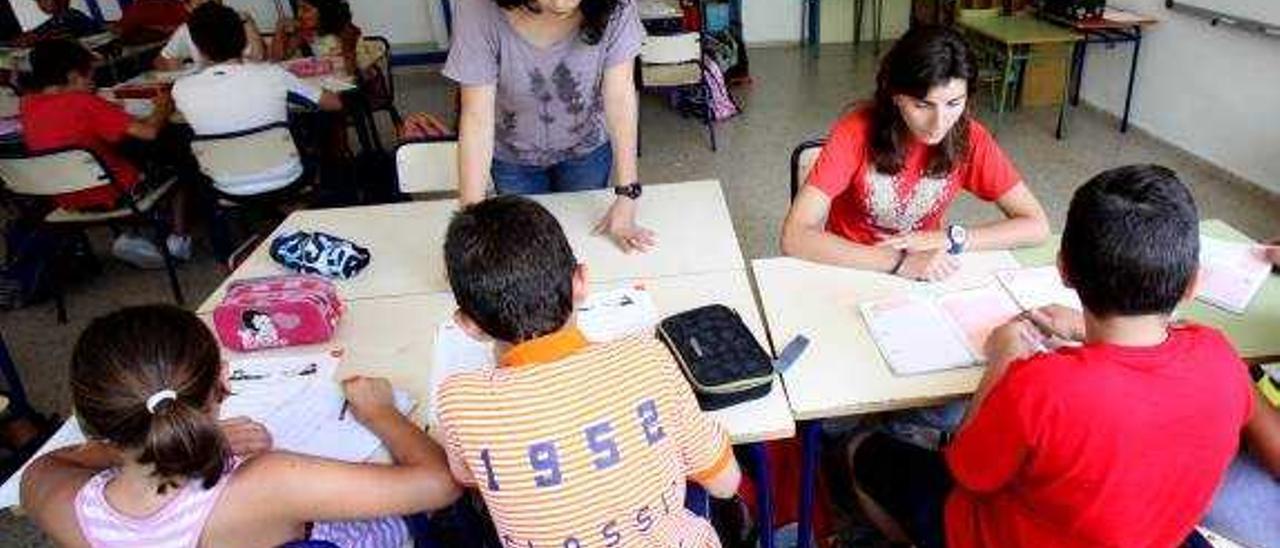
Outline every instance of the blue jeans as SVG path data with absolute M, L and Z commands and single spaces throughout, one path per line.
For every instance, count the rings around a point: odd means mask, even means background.
M 518 194 L 525 195 L 600 189 L 608 187 L 613 157 L 610 143 L 605 143 L 588 154 L 545 167 L 516 164 L 494 159 L 491 166 L 491 175 L 498 194 Z

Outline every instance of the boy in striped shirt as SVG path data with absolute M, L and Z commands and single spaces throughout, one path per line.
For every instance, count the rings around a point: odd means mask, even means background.
M 465 485 L 479 487 L 505 547 L 657 546 L 719 547 L 712 525 L 684 508 L 686 480 L 698 482 L 713 496 L 727 498 L 735 493 L 741 475 L 724 429 L 701 411 L 669 352 L 653 336 L 638 336 L 607 344 L 588 344 L 575 325 L 574 309 L 587 294 L 586 268 L 578 263 L 556 219 L 535 202 L 516 196 L 501 196 L 467 207 L 453 217 L 444 250 L 448 275 L 459 308 L 455 319 L 473 338 L 497 340 L 499 366 L 489 371 L 456 374 L 443 383 L 438 398 L 441 432 L 454 476 Z

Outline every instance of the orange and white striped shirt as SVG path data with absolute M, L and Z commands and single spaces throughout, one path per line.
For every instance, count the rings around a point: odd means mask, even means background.
M 502 357 L 502 366 L 489 371 L 456 374 L 443 383 L 438 399 L 441 426 L 452 467 L 461 481 L 480 488 L 504 546 L 529 548 L 656 546 L 719 547 L 719 541 L 709 523 L 684 508 L 686 479 L 706 482 L 734 461 L 726 430 L 699 409 L 691 390 L 666 348 L 653 337 L 638 336 L 611 343 L 589 346 L 580 331 L 573 327 L 515 346 Z

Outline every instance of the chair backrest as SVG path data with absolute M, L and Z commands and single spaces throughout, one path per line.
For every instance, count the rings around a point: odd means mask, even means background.
M 694 62 L 700 62 L 702 56 L 701 47 L 701 37 L 699 33 L 692 32 L 672 35 L 649 35 L 644 40 L 639 55 L 642 64 L 672 64 Z
M 264 126 L 227 134 L 195 136 L 192 142 L 192 151 L 203 173 L 216 181 L 232 181 L 256 176 L 278 169 L 283 165 L 291 164 L 299 159 L 299 153 L 286 122 L 278 122 Z
M 794 201 L 801 185 L 806 180 L 816 161 L 826 143 L 826 139 L 813 139 L 801 143 L 792 151 L 790 163 L 790 198 Z
M 24 156 L 0 158 L 0 178 L 11 192 L 21 195 L 46 197 L 74 192 L 113 183 L 111 175 L 96 155 L 85 149 L 76 148 L 29 154 Z
M 357 63 L 361 69 L 370 66 L 376 65 L 389 80 L 390 78 L 390 58 L 391 48 L 389 40 L 383 36 L 367 35 L 362 37 L 357 48 Z
M 431 192 L 448 192 L 458 190 L 457 142 L 455 137 L 444 138 L 415 140 L 402 143 L 396 149 L 397 178 L 399 190 L 407 194 Z

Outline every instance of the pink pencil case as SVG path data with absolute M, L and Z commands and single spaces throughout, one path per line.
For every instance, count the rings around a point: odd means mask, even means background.
M 214 311 L 214 326 L 222 345 L 227 348 L 239 351 L 248 351 L 325 342 L 332 337 L 344 310 L 334 285 L 326 279 L 309 275 L 283 275 L 240 280 L 231 283 L 223 300 Z
M 327 75 L 332 74 L 335 70 L 335 66 L 332 60 L 325 58 L 312 57 L 299 59 L 286 62 L 285 68 L 300 78 L 307 78 Z

